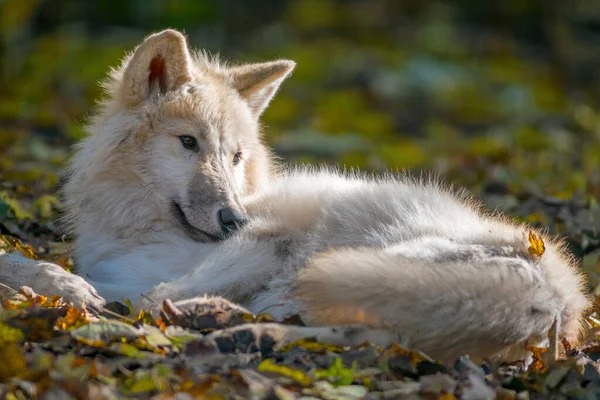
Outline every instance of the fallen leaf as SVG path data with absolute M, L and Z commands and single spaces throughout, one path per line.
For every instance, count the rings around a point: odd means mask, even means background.
M 8 343 L 20 343 L 24 341 L 25 337 L 22 331 L 18 329 L 8 325 L 0 322 L 0 347 Z
M 34 252 L 30 244 L 23 244 L 19 241 L 15 239 L 14 245 L 17 250 L 22 253 L 25 257 L 30 259 L 37 260 L 38 258 L 36 254 Z
M 303 386 L 309 386 L 312 382 L 312 378 L 300 370 L 296 370 L 286 366 L 281 366 L 276 364 L 270 359 L 264 359 L 258 366 L 257 370 L 260 372 L 268 372 L 284 376 L 293 380 Z
M 547 366 L 543 363 L 542 355 L 549 350 L 546 348 L 531 347 L 527 347 L 527 350 L 531 351 L 533 355 L 533 361 L 529 368 L 534 371 L 540 373 L 545 373 L 547 370 Z
M 6 381 L 10 378 L 19 376 L 27 372 L 27 363 L 20 345 L 15 342 L 5 342 L 0 348 L 0 353 L 2 356 L 2 362 L 0 362 L 0 382 Z
M 67 331 L 78 328 L 83 325 L 87 324 L 88 322 L 85 312 L 80 312 L 78 308 L 74 306 L 71 306 L 64 317 L 58 319 L 55 325 L 56 328 Z
M 105 347 L 111 343 L 116 342 L 131 342 L 137 339 L 140 335 L 139 330 L 128 324 L 114 320 L 106 320 L 91 324 L 84 325 L 70 332 L 71 336 L 76 340 L 84 344 L 94 347 Z
M 538 257 L 542 257 L 545 251 L 545 245 L 543 240 L 541 236 L 536 234 L 529 230 L 528 236 L 529 244 L 528 252 L 532 255 Z
M 165 332 L 167 328 L 167 326 L 161 317 L 160 317 L 156 319 L 156 323 L 158 327 L 159 327 L 162 332 Z
M 301 339 L 290 343 L 282 347 L 280 350 L 281 352 L 288 351 L 295 347 L 299 347 L 310 351 L 319 352 L 324 352 L 329 351 L 337 353 L 343 352 L 343 347 L 314 341 L 309 339 Z
M 354 362 L 351 368 L 346 368 L 343 363 L 340 357 L 336 357 L 334 361 L 328 369 L 324 370 L 318 370 L 314 372 L 314 376 L 318 379 L 327 379 L 335 386 L 349 385 L 354 382 L 354 378 L 356 367 L 356 362 Z

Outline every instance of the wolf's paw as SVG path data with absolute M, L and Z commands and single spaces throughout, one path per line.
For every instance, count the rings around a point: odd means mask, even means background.
M 205 313 L 213 310 L 217 310 L 237 313 L 242 314 L 249 314 L 249 311 L 243 307 L 224 298 L 216 296 L 202 296 L 189 299 L 180 300 L 173 303 L 182 311 L 192 311 L 200 313 Z
M 247 309 L 220 297 L 205 297 L 207 296 L 178 301 L 174 303 L 169 300 L 164 300 L 161 312 L 161 316 L 164 320 L 176 325 L 196 330 L 205 331 L 219 330 L 243 324 L 247 322 L 248 318 L 253 318 Z
M 23 286 L 31 287 L 34 292 L 45 296 L 58 295 L 80 307 L 84 301 L 89 310 L 96 311 L 101 310 L 106 300 L 99 296 L 94 287 L 87 282 L 81 277 L 68 272 L 58 265 L 43 261 L 28 259 L 18 252 L 8 253 L 0 250 L 0 282 L 16 290 Z
M 76 306 L 80 308 L 84 302 L 87 309 L 97 312 L 101 311 L 106 301 L 97 292 L 95 288 L 80 276 L 68 272 L 59 266 L 51 263 L 39 263 L 44 272 L 38 276 L 33 287 L 36 292 L 46 295 L 57 295 L 62 297 L 67 301 L 71 302 Z

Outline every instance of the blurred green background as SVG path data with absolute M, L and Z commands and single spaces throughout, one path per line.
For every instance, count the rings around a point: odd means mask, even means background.
M 0 28 L 2 35 L 2 85 L 0 89 L 0 168 L 5 179 L 49 178 L 68 153 L 65 146 L 83 136 L 81 124 L 101 93 L 96 82 L 147 34 L 169 26 L 186 31 L 192 45 L 222 54 L 227 60 L 252 61 L 284 57 L 298 61 L 298 67 L 264 117 L 269 142 L 287 159 L 309 162 L 332 161 L 368 169 L 433 167 L 471 186 L 491 176 L 517 186 L 565 197 L 578 190 L 597 195 L 600 142 L 597 111 L 600 88 L 596 73 L 600 56 L 600 4 L 593 1 L 572 2 L 516 0 L 498 2 L 366 1 L 307 0 L 291 1 L 204 1 L 192 0 L 150 1 L 10 0 L 0 3 Z M 39 162 L 49 163 L 49 168 L 35 168 Z
M 600 219 L 595 200 L 600 193 L 600 79 L 600 2 L 589 0 L 576 1 L 506 0 L 497 2 L 408 0 L 404 1 L 280 0 L 242 1 L 173 0 L 95 1 L 69 0 L 0 0 L 1 68 L 0 103 L 0 224 L 6 233 L 24 236 L 23 224 L 8 224 L 7 220 L 51 221 L 61 206 L 52 194 L 59 179 L 60 166 L 69 154 L 69 146 L 84 135 L 81 127 L 101 92 L 97 84 L 120 59 L 149 33 L 169 27 L 185 31 L 193 47 L 206 49 L 229 60 L 252 61 L 287 58 L 297 61 L 297 68 L 264 115 L 268 143 L 285 159 L 298 162 L 329 162 L 368 170 L 405 169 L 416 171 L 433 169 L 442 175 L 472 189 L 489 204 L 526 220 L 552 226 L 553 232 L 584 233 L 590 238 L 582 247 L 592 249 Z M 571 214 L 558 218 L 557 205 L 569 208 Z

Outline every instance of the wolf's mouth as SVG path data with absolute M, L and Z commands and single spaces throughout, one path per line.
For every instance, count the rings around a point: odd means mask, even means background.
M 199 229 L 192 225 L 191 225 L 181 207 L 176 201 L 172 201 L 171 210 L 174 215 L 182 226 L 185 232 L 189 237 L 195 241 L 202 242 L 216 242 L 222 240 L 224 237 L 213 235 L 203 230 Z

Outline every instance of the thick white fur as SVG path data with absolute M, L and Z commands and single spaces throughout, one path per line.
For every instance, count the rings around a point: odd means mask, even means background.
M 112 77 L 107 86 L 109 94 L 70 165 L 70 179 L 65 191 L 71 226 L 76 236 L 76 255 L 80 277 L 61 272 L 48 264 L 25 262 L 16 255 L 0 254 L 0 281 L 14 286 L 29 285 L 39 292 L 64 294 L 76 302 L 85 301 L 98 309 L 106 300 L 139 299 L 143 292 L 152 300 L 183 300 L 204 294 L 218 295 L 248 308 L 253 313 L 268 312 L 279 318 L 298 313 L 312 325 L 346 325 L 365 324 L 372 327 L 373 341 L 395 340 L 445 360 L 462 354 L 505 359 L 524 358 L 526 346 L 542 344 L 555 318 L 561 322 L 561 335 L 576 343 L 583 313 L 590 303 L 583 291 L 583 279 L 560 245 L 545 236 L 546 250 L 541 258 L 528 254 L 527 227 L 485 213 L 467 196 L 443 187 L 433 179 L 415 180 L 398 174 L 377 179 L 325 169 L 299 169 L 273 175 L 268 152 L 259 139 L 258 118 L 294 63 L 283 61 L 227 69 L 200 55 L 189 55 L 183 35 L 171 30 L 149 37 Z M 193 227 L 216 233 L 215 209 L 224 205 L 244 210 L 249 222 L 232 236 L 219 242 L 189 236 L 168 208 L 173 197 L 180 200 Z M 148 64 L 158 53 L 168 64 L 158 82 L 148 84 Z M 195 154 L 183 149 L 176 135 L 197 135 L 201 150 Z M 230 156 L 240 150 L 246 159 L 237 167 L 230 166 Z M 295 330 L 291 337 L 316 331 Z
M 485 356 L 511 351 L 511 357 L 522 357 L 526 346 L 543 343 L 555 317 L 562 321 L 563 335 L 576 342 L 581 314 L 588 304 L 581 287 L 581 278 L 552 242 L 546 237 L 546 251 L 540 260 L 528 253 L 527 228 L 495 217 L 483 215 L 467 197 L 443 188 L 434 181 L 415 180 L 400 176 L 376 179 L 344 175 L 334 171 L 300 170 L 284 175 L 245 203 L 252 222 L 238 234 L 224 242 L 196 268 L 180 278 L 158 286 L 148 294 L 153 299 L 182 299 L 202 293 L 217 294 L 245 306 L 254 313 L 267 311 L 279 319 L 298 312 L 313 325 L 368 323 L 372 326 L 392 328 L 401 343 L 421 349 L 438 358 L 451 358 L 466 353 Z

